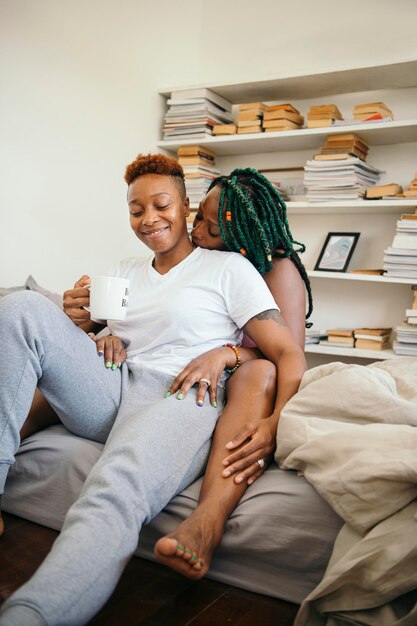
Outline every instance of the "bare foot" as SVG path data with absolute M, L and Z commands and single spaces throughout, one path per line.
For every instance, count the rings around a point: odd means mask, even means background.
M 197 510 L 173 532 L 157 541 L 154 551 L 156 558 L 163 564 L 191 579 L 197 580 L 202 578 L 208 571 L 215 548 L 219 545 L 223 535 L 223 524 L 219 524 L 219 520 Z

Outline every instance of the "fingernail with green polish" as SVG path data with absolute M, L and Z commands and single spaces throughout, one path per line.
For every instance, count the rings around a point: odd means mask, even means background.
M 198 562 L 199 566 L 202 567 L 203 567 L 204 563 L 203 560 L 200 559 Z
M 111 367 L 111 368 L 113 371 L 117 369 L 117 365 L 113 363 Z
M 107 361 L 109 362 L 106 362 L 105 367 L 107 368 L 111 368 L 112 365 L 111 362 Z
M 185 554 L 191 554 L 191 550 L 187 548 L 185 548 Z
M 167 391 L 164 397 L 166 397 L 164 398 L 170 397 L 171 393 L 168 391 Z
M 197 560 L 197 558 L 196 554 L 193 554 L 191 558 L 192 563 L 193 562 Z
M 177 550 L 182 552 L 183 550 L 184 552 L 184 546 L 180 545 L 182 544 L 177 543 Z
M 185 396 L 181 393 L 180 392 L 177 396 L 177 397 L 178 400 L 182 400 L 184 397 Z
M 122 367 L 122 363 L 120 361 L 118 364 L 118 368 L 121 368 Z
M 212 404 L 213 407 L 216 408 L 217 408 L 217 403 L 215 400 Z

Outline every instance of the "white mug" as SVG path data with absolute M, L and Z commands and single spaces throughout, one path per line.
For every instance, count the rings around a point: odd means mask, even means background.
M 91 278 L 90 291 L 90 304 L 89 308 L 91 318 L 98 320 L 124 320 L 126 316 L 128 304 L 129 286 L 129 279 L 107 276 L 94 276 Z

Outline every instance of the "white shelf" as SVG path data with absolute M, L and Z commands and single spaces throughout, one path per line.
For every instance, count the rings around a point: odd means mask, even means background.
M 314 150 L 322 146 L 328 135 L 351 132 L 359 133 L 371 145 L 379 145 L 417 142 L 417 119 L 411 120 L 396 120 L 389 122 L 365 122 L 361 124 L 356 124 L 341 126 L 333 126 L 315 129 L 304 129 L 263 133 L 223 136 L 218 137 L 207 135 L 207 138 L 197 140 L 193 139 L 176 141 L 172 140 L 159 142 L 158 146 L 170 152 L 177 152 L 179 146 L 193 145 L 197 144 L 208 147 L 215 151 L 218 156 L 275 152 L 279 151 Z
M 294 202 L 290 201 L 286 202 L 287 209 L 289 214 L 303 214 L 307 215 L 330 214 L 393 214 L 400 214 L 416 207 L 417 207 L 417 198 L 413 199 L 379 200 L 372 201 L 368 200 L 325 202 L 301 202 L 303 201 Z
M 343 214 L 401 214 L 417 207 L 417 198 L 413 199 L 379 200 L 372 201 L 368 200 L 325 202 L 287 201 L 286 206 L 289 214 L 296 215 Z M 193 202 L 190 206 L 191 210 L 198 210 L 198 204 Z
M 417 284 L 417 279 L 405 278 L 398 278 L 374 275 L 358 274 L 338 272 L 331 272 L 312 270 L 308 270 L 307 273 L 310 278 L 318 278 L 342 280 L 380 283 L 385 284 L 397 284 L 412 285 Z
M 313 74 L 295 75 L 282 75 L 272 76 L 268 79 L 260 80 L 255 77 L 253 81 L 248 81 L 223 84 L 214 83 L 199 85 L 166 87 L 160 90 L 161 94 L 168 97 L 172 91 L 197 87 L 206 87 L 233 103 L 249 102 L 262 100 L 268 102 L 283 100 L 316 98 L 336 94 L 384 89 L 404 88 L 417 86 L 417 60 L 411 59 L 404 62 L 371 66 L 341 68 Z
M 344 356 L 374 360 L 384 360 L 399 357 L 391 350 L 368 350 L 353 348 L 345 348 L 325 346 L 321 346 L 318 344 L 309 344 L 305 346 L 305 353 L 323 354 L 335 356 Z

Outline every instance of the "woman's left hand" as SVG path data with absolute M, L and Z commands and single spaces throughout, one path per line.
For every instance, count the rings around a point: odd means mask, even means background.
M 173 382 L 167 391 L 168 395 L 176 393 L 179 400 L 183 399 L 195 383 L 199 383 L 199 387 L 197 397 L 197 404 L 202 407 L 207 390 L 209 392 L 210 402 L 215 408 L 217 405 L 217 385 L 223 372 L 226 367 L 230 367 L 230 362 L 235 358 L 233 353 L 229 347 L 219 347 L 209 351 L 192 360 L 180 373 Z M 209 381 L 209 385 L 204 381 Z
M 93 333 L 89 333 L 90 338 L 96 343 L 97 351 L 98 356 L 104 357 L 104 364 L 107 369 L 111 368 L 113 370 L 120 368 L 122 364 L 126 361 L 127 356 L 125 348 L 120 338 L 112 335 L 108 335 L 98 338 Z
M 260 477 L 272 460 L 274 451 L 276 446 L 276 422 L 271 422 L 270 418 L 265 418 L 253 425 L 249 424 L 244 425 L 239 433 L 236 434 L 232 441 L 228 442 L 225 447 L 229 450 L 237 450 L 230 454 L 224 459 L 223 464 L 226 468 L 221 472 L 224 478 L 234 475 L 233 481 L 238 484 L 246 481 L 248 485 L 252 484 L 256 479 Z

